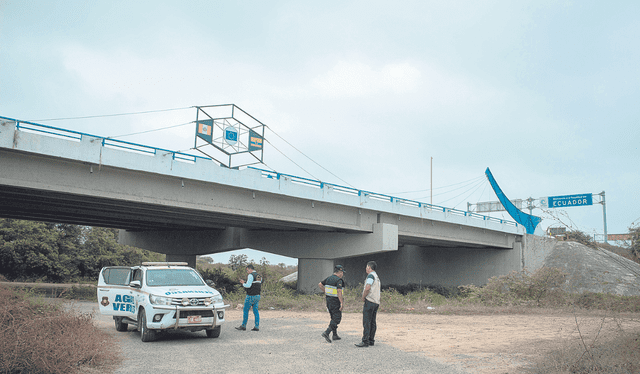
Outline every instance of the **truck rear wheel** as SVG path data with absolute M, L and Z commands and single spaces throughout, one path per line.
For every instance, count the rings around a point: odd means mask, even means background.
M 142 342 L 150 342 L 154 340 L 155 340 L 155 331 L 147 328 L 146 312 L 142 309 L 139 313 L 138 324 L 139 324 L 138 329 L 140 331 L 141 337 Z
M 115 325 L 116 330 L 121 332 L 129 330 L 128 329 L 128 324 L 123 322 L 121 317 L 114 317 Z
M 206 332 L 208 338 L 217 338 L 220 336 L 221 330 L 221 326 L 216 326 L 215 328 L 211 329 L 207 329 Z

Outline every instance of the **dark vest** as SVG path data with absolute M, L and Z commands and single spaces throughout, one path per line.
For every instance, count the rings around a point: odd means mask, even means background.
M 251 274 L 253 275 L 253 281 L 251 287 L 247 288 L 245 288 L 247 295 L 253 296 L 258 295 L 260 295 L 261 289 L 262 277 L 255 271 L 254 270 Z

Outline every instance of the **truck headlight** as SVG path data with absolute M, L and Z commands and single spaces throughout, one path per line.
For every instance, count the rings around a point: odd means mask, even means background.
M 223 297 L 220 295 L 216 295 L 212 297 L 212 302 L 215 304 L 219 303 L 223 303 Z
M 161 296 L 151 295 L 150 294 L 149 299 L 152 304 L 161 305 L 171 305 L 171 298 L 163 297 Z

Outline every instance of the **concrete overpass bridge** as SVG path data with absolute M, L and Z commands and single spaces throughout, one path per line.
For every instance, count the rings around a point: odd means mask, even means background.
M 527 250 L 527 241 L 533 240 L 520 224 L 481 215 L 253 168 L 238 170 L 226 168 L 207 158 L 100 137 L 8 118 L 0 117 L 0 217 L 120 228 L 120 243 L 166 254 L 168 260 L 186 261 L 195 266 L 195 256 L 245 248 L 250 248 L 296 258 L 299 264 L 298 289 L 312 292 L 319 281 L 331 273 L 334 264 L 341 263 L 347 268 L 346 282 L 356 284 L 364 279 L 364 266 L 369 259 L 378 260 L 382 280 L 387 284 L 417 283 L 446 285 L 483 284 L 489 277 L 517 270 L 536 262 L 540 255 Z

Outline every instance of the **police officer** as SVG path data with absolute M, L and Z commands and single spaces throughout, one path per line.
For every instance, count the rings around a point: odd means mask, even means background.
M 343 300 L 343 294 L 344 282 L 342 278 L 345 271 L 342 265 L 336 265 L 334 268 L 334 273 L 318 284 L 319 288 L 326 294 L 326 303 L 328 311 L 329 311 L 331 320 L 326 331 L 321 334 L 330 344 L 332 341 L 329 335 L 333 331 L 333 340 L 341 340 L 337 333 L 337 328 L 341 320 L 344 301 Z
M 238 330 L 245 331 L 248 320 L 248 313 L 252 307 L 255 320 L 255 326 L 250 331 L 259 331 L 259 324 L 260 320 L 259 316 L 258 305 L 260 298 L 262 278 L 261 275 L 256 272 L 252 264 L 248 264 L 246 267 L 247 274 L 248 274 L 246 283 L 243 279 L 239 279 L 240 282 L 245 289 L 247 295 L 246 296 L 243 311 L 243 320 L 242 325 L 235 328 Z

